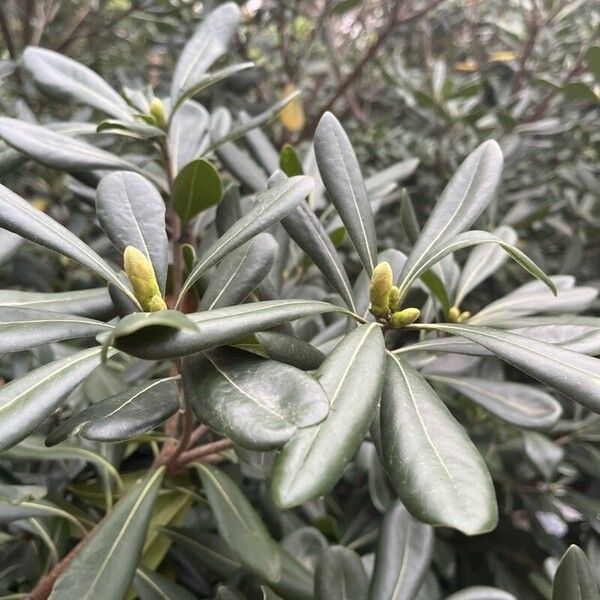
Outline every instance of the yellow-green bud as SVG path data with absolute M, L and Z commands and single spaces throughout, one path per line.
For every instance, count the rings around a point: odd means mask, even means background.
M 166 305 L 162 299 L 159 287 L 152 264 L 144 254 L 133 246 L 129 246 L 125 249 L 124 256 L 124 269 L 133 287 L 134 294 L 140 303 L 141 307 L 146 311 L 153 312 L 159 310 L 165 309 Z
M 393 313 L 390 319 L 390 325 L 395 329 L 400 329 L 415 322 L 419 318 L 420 314 L 420 310 L 414 307 L 410 307 Z
M 455 306 L 453 306 L 449 309 L 448 313 L 448 317 L 451 323 L 452 322 L 458 322 L 461 313 L 460 312 L 459 308 Z
M 395 311 L 398 307 L 400 301 L 399 290 L 397 286 L 392 286 L 389 297 L 389 307 L 391 312 Z
M 389 263 L 384 261 L 378 264 L 373 271 L 369 288 L 371 305 L 370 310 L 373 315 L 377 317 L 387 317 L 389 312 L 390 294 L 393 284 L 393 275 L 391 267 Z
M 162 101 L 157 97 L 153 97 L 150 102 L 149 108 L 150 110 L 150 114 L 155 118 L 156 122 L 159 127 L 164 127 L 166 124 L 166 117 L 164 105 Z
M 458 318 L 458 322 L 461 323 L 462 323 L 470 318 L 471 314 L 469 311 L 464 311 L 462 312 L 461 312 Z

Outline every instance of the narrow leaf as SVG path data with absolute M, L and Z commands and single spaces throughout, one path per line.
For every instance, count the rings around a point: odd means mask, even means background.
M 139 567 L 136 571 L 133 584 L 141 600 L 193 600 L 197 597 L 190 592 L 170 579 L 161 574 L 143 567 Z

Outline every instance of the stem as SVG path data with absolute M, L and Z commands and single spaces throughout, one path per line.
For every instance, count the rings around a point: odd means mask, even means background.
M 178 460 L 179 464 L 187 464 L 195 461 L 199 459 L 203 459 L 216 454 L 233 446 L 233 442 L 229 438 L 225 438 L 212 442 L 203 445 L 181 453 Z

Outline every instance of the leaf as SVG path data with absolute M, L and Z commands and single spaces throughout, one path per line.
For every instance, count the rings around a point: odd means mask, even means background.
M 516 598 L 511 594 L 500 589 L 487 586 L 472 586 L 474 587 L 469 587 L 457 592 L 446 598 L 446 600 L 516 600 Z
M 323 420 L 329 412 L 329 403 L 324 391 L 317 381 L 299 369 L 243 351 L 232 348 L 222 348 L 211 352 L 195 355 L 184 360 L 182 375 L 185 393 L 198 419 L 214 430 L 230 438 L 242 447 L 255 450 L 267 450 L 281 446 L 288 441 L 297 429 L 310 426 Z
M 475 247 L 470 253 L 463 267 L 454 297 L 454 305 L 459 307 L 466 296 L 481 283 L 489 277 L 503 264 L 507 257 L 507 255 L 502 248 L 495 245 L 490 244 Z M 503 240 L 507 243 L 513 246 L 517 243 L 517 234 L 510 226 L 501 226 L 494 230 L 493 235 Z
M 102 358 L 104 362 L 108 348 L 114 345 L 118 345 L 117 341 L 121 338 L 130 336 L 145 329 L 180 330 L 184 330 L 197 331 L 197 326 L 184 313 L 174 310 L 161 310 L 154 312 L 133 313 L 126 316 L 118 322 L 111 332 L 102 340 Z
M 0 451 L 10 448 L 27 437 L 60 405 L 66 396 L 70 392 L 99 364 L 100 347 L 80 351 L 66 358 L 42 366 L 0 387 Z
M 118 250 L 123 253 L 128 246 L 133 246 L 145 254 L 153 266 L 160 289 L 164 293 L 166 285 L 169 249 L 165 223 L 165 203 L 158 190 L 142 176 L 136 173 L 120 171 L 106 175 L 101 180 L 96 192 L 96 212 L 103 230 Z
M 272 538 L 259 516 L 239 489 L 231 479 L 220 470 L 210 465 L 198 464 L 197 468 L 209 503 L 217 524 L 218 530 L 230 547 L 234 550 L 242 564 L 254 572 L 268 580 L 276 581 L 280 578 L 281 568 L 281 560 L 278 546 Z
M 454 252 L 467 247 L 480 244 L 497 244 L 516 262 L 530 274 L 545 284 L 556 296 L 556 288 L 552 279 L 545 274 L 533 261 L 517 248 L 492 234 L 484 231 L 472 230 L 460 234 L 448 241 L 442 242 L 430 251 L 426 258 L 421 258 L 418 264 L 400 281 L 399 288 L 400 297 L 404 298 L 408 290 L 416 279 L 420 277 L 442 259 Z M 402 272 L 406 270 L 406 262 Z
M 112 326 L 102 322 L 89 319 L 82 317 L 34 309 L 3 306 L 0 312 L 0 353 L 9 353 L 32 349 L 43 344 L 64 340 L 80 338 L 93 337 L 99 333 L 110 331 Z
M 199 103 L 189 100 L 182 104 L 176 114 L 172 115 L 168 133 L 168 144 L 170 152 L 171 166 L 173 173 L 177 174 L 183 166 L 194 160 L 205 151 L 209 144 L 208 128 L 210 116 L 207 110 Z
M 73 171 L 87 171 L 95 169 L 139 171 L 135 165 L 116 155 L 65 134 L 56 132 L 46 127 L 6 117 L 0 117 L 0 136 L 11 146 L 45 166 L 62 170 Z
M 87 538 L 82 547 L 56 581 L 49 600 L 59 600 L 69 597 L 84 600 L 111 600 L 124 597 L 134 576 L 141 549 L 144 543 L 153 505 L 160 489 L 164 473 L 164 468 L 148 471 L 145 478 L 132 488 L 130 492 L 117 503 L 113 509 L 97 526 L 91 536 Z
M 586 60 L 588 67 L 590 71 L 593 75 L 596 82 L 600 84 L 600 46 L 591 46 L 586 53 Z
M 186 589 L 164 576 L 158 573 L 140 566 L 136 571 L 134 579 L 134 587 L 138 594 L 141 600 L 194 600 L 195 596 Z
M 582 81 L 572 81 L 561 87 L 560 90 L 567 99 L 576 101 L 580 100 L 594 103 L 598 103 L 600 99 L 598 97 L 592 89 Z
M 274 237 L 264 231 L 227 255 L 216 269 L 202 298 L 200 310 L 208 310 L 235 305 L 244 301 L 264 279 L 272 268 L 279 247 Z
M 416 170 L 420 163 L 419 159 L 413 158 L 401 161 L 383 170 L 378 172 L 365 180 L 365 185 L 368 193 L 374 192 L 387 186 L 388 184 L 402 181 L 410 177 Z
M 283 219 L 281 223 L 289 235 L 315 264 L 323 274 L 334 290 L 338 292 L 346 304 L 352 311 L 356 311 L 349 280 L 341 260 L 334 246 L 318 218 L 306 203 L 302 202 Z
M 75 235 L 43 212 L 35 208 L 29 203 L 5 187 L 0 184 L 0 226 L 33 242 L 62 254 L 81 264 L 118 288 L 137 304 L 137 300 L 109 265 L 95 252 Z
M 57 517 L 65 519 L 71 523 L 79 530 L 81 534 L 85 535 L 86 531 L 75 517 L 68 512 L 57 507 L 45 500 L 33 500 L 29 501 L 23 501 L 18 504 L 9 503 L 0 501 L 0 523 L 9 523 L 13 521 L 35 517 L 44 517 L 48 518 Z
M 301 176 L 292 178 L 273 187 L 257 196 L 255 206 L 233 225 L 200 257 L 184 284 L 180 295 L 177 301 L 178 306 L 185 294 L 202 274 L 232 251 L 262 231 L 276 223 L 289 213 L 299 202 L 309 194 L 312 188 L 312 177 Z
M 368 583 L 365 571 L 359 556 L 351 549 L 341 546 L 333 546 L 323 552 L 317 566 L 315 574 L 315 600 L 330 600 L 334 598 L 338 600 L 363 600 L 367 597 Z
M 0 290 L 0 307 L 28 308 L 50 312 L 61 312 L 68 308 L 71 315 L 77 315 L 90 318 L 100 318 L 110 314 L 114 310 L 110 297 L 106 288 L 94 288 L 96 289 L 79 290 L 64 292 L 49 293 L 31 292 L 12 290 Z
M 264 169 L 268 173 L 272 173 L 278 169 L 279 157 L 276 150 L 266 134 L 261 129 L 257 127 L 248 132 L 245 136 L 245 142 L 252 154 Z M 240 111 L 239 116 L 242 123 L 250 121 L 252 118 L 244 111 Z M 299 176 L 304 173 L 298 173 Z
M 265 349 L 269 357 L 273 359 L 296 367 L 303 370 L 315 370 L 321 365 L 325 358 L 325 354 L 307 342 L 282 332 L 272 330 L 260 332 L 255 334 L 257 339 Z
M 211 11 L 199 26 L 185 46 L 178 59 L 171 84 L 171 103 L 175 108 L 179 101 L 202 80 L 204 74 L 219 58 L 225 54 L 236 31 L 240 20 L 240 10 L 234 2 L 228 2 Z
M 571 545 L 562 557 L 555 572 L 553 585 L 552 600 L 595 600 L 600 596 L 591 565 L 589 560 L 581 548 L 575 545 Z
M 496 329 L 459 324 L 430 324 L 421 327 L 460 336 L 481 345 L 509 364 L 560 392 L 594 412 L 600 412 L 600 360 L 533 339 Z
M 244 186 L 254 192 L 259 191 L 263 191 L 267 186 L 267 179 L 263 171 L 256 163 L 247 152 L 242 150 L 232 142 L 228 142 L 221 145 L 215 150 L 221 164 Z
M 222 197 L 222 188 L 220 176 L 213 164 L 203 159 L 197 159 L 185 165 L 178 173 L 173 183 L 171 194 L 174 209 L 184 225 L 201 212 L 218 203 Z
M 426 373 L 425 378 L 448 385 L 480 405 L 493 414 L 506 421 L 520 427 L 533 428 L 550 428 L 557 422 L 562 413 L 562 407 L 551 395 L 530 385 L 503 381 L 496 381 L 472 377 L 463 377 L 457 378 Z
M 318 168 L 330 198 L 341 218 L 356 249 L 362 264 L 370 277 L 373 270 L 377 253 L 377 240 L 371 208 L 358 162 L 350 142 L 340 123 L 331 113 L 326 112 L 321 119 L 315 133 L 314 147 Z
M 349 462 L 361 443 L 372 419 L 378 400 L 383 376 L 384 354 L 383 338 L 379 325 L 371 324 L 358 327 L 341 341 L 323 363 L 317 372 L 316 377 L 328 396 L 331 410 L 326 419 L 317 425 L 297 432 L 278 455 L 275 462 L 271 489 L 274 500 L 282 509 L 296 506 L 308 500 L 328 493 L 341 476 L 345 466 Z
M 423 263 L 427 261 L 438 246 L 447 242 L 463 231 L 470 227 L 488 205 L 492 199 L 501 175 L 503 160 L 501 149 L 495 141 L 489 140 L 481 145 L 466 158 L 445 188 L 436 204 L 412 249 L 398 281 L 403 282 L 416 279 L 414 273 L 419 271 Z
M 37 500 L 44 498 L 47 494 L 47 488 L 39 485 L 26 485 L 10 484 L 0 483 L 0 501 L 12 504 L 18 504 L 24 501 Z
M 170 377 L 144 383 L 95 403 L 70 418 L 50 433 L 46 439 L 46 445 L 51 446 L 63 440 L 70 435 L 76 434 L 88 439 L 105 442 L 119 441 L 138 436 L 159 425 L 180 408 L 178 387 L 174 377 Z
M 36 84 L 47 96 L 62 102 L 78 102 L 92 107 L 118 118 L 131 119 L 133 111 L 122 97 L 103 79 L 89 68 L 63 55 L 53 51 L 35 46 L 30 46 L 25 49 L 22 58 L 23 65 Z
M 400 501 L 395 501 L 387 511 L 380 528 L 373 575 L 368 596 L 372 600 L 385 600 L 398 598 L 413 598 L 421 585 L 432 556 L 434 540 L 433 527 L 414 520 Z
M 192 354 L 218 346 L 231 343 L 246 335 L 281 325 L 290 321 L 313 315 L 335 312 L 349 313 L 339 306 L 323 302 L 290 299 L 258 302 L 197 313 L 190 313 L 185 315 L 198 325 L 198 332 L 161 330 L 157 328 L 140 331 L 134 335 L 120 338 L 117 345 L 122 350 L 138 358 L 155 359 L 170 358 Z
M 279 168 L 289 177 L 296 176 L 304 174 L 302 164 L 293 146 L 289 144 L 284 144 L 280 152 L 279 161 Z
M 452 527 L 470 536 L 492 530 L 496 526 L 498 518 L 495 494 L 490 475 L 481 456 L 462 427 L 457 422 L 420 373 L 393 355 L 388 353 L 380 410 L 381 441 L 384 467 L 398 496 L 414 517 L 426 523 Z

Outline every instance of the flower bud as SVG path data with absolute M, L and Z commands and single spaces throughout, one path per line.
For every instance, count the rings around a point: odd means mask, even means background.
M 471 314 L 469 311 L 464 311 L 462 312 L 461 312 L 458 318 L 458 322 L 461 323 L 462 323 L 470 318 Z
M 448 313 L 448 317 L 451 323 L 452 322 L 458 322 L 461 313 L 460 312 L 459 308 L 455 306 L 453 306 L 449 309 Z
M 150 113 L 155 119 L 158 126 L 162 128 L 166 125 L 166 117 L 164 105 L 162 101 L 157 97 L 153 97 L 150 102 L 149 109 L 150 109 Z
M 399 290 L 398 286 L 392 286 L 390 291 L 389 302 L 389 308 L 391 312 L 395 311 L 398 307 L 400 301 Z
M 419 318 L 420 314 L 420 310 L 414 307 L 410 307 L 393 313 L 390 319 L 390 324 L 393 329 L 400 329 L 415 322 Z
M 389 313 L 390 295 L 393 285 L 393 276 L 391 267 L 389 263 L 384 261 L 378 264 L 373 271 L 369 288 L 371 305 L 370 310 L 373 315 L 377 317 L 386 317 Z
M 125 249 L 124 256 L 124 269 L 133 287 L 134 294 L 140 303 L 141 307 L 146 311 L 153 312 L 159 310 L 165 309 L 166 305 L 163 301 L 153 267 L 151 263 L 145 255 L 133 246 L 129 246 Z

